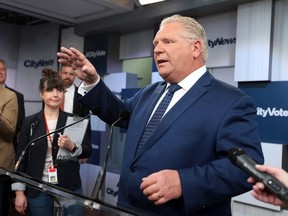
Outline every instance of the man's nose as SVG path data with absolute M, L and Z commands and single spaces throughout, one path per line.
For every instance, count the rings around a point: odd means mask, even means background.
M 162 49 L 161 45 L 156 45 L 158 46 L 155 46 L 154 50 L 154 54 L 159 54 L 163 52 L 163 47 Z

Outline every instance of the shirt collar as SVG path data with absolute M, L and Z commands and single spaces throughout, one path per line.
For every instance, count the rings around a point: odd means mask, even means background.
M 181 81 L 177 84 L 181 86 L 182 90 L 183 89 L 186 91 L 188 91 L 198 80 L 207 70 L 206 66 L 205 65 L 192 72 Z M 171 84 L 167 83 L 166 89 L 170 86 L 170 85 Z
M 65 89 L 67 93 L 68 92 L 74 92 L 75 88 L 74 84 L 73 83 L 70 87 Z

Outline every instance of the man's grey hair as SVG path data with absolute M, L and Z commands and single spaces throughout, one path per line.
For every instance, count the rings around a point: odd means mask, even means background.
M 202 49 L 201 53 L 205 62 L 207 62 L 206 61 L 208 57 L 208 44 L 206 34 L 204 29 L 194 18 L 183 16 L 177 14 L 163 19 L 161 23 L 160 24 L 160 28 L 169 23 L 179 23 L 183 24 L 184 29 L 183 34 L 184 37 L 191 43 L 196 39 L 200 40 L 202 45 Z

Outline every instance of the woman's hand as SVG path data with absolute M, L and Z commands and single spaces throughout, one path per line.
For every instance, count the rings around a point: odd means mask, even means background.
M 24 193 L 24 191 L 16 191 L 15 194 L 16 194 L 15 201 L 15 208 L 20 214 L 25 215 L 25 213 L 27 206 L 27 201 L 26 197 Z

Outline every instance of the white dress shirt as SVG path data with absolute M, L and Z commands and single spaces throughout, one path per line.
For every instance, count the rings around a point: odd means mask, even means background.
M 72 84 L 69 88 L 65 89 L 65 98 L 64 107 L 64 111 L 69 113 L 73 113 L 74 98 L 75 90 L 75 86 Z
M 205 65 L 201 67 L 194 71 L 185 78 L 180 82 L 177 84 L 181 86 L 181 87 L 182 88 L 175 92 L 169 105 L 167 108 L 167 109 L 163 116 L 183 97 L 185 93 L 189 91 L 190 89 L 198 80 L 207 70 L 206 66 Z M 99 80 L 98 78 L 98 82 L 95 83 L 87 86 L 84 86 L 83 81 L 79 87 L 78 92 L 80 94 L 83 96 L 86 92 L 90 91 L 94 86 L 98 84 Z M 170 84 L 168 83 L 166 87 L 166 89 L 158 101 L 150 117 L 151 119 L 151 117 L 160 103 L 161 101 L 167 93 L 168 92 L 168 88 Z M 65 97 L 65 101 L 66 103 L 66 99 Z

